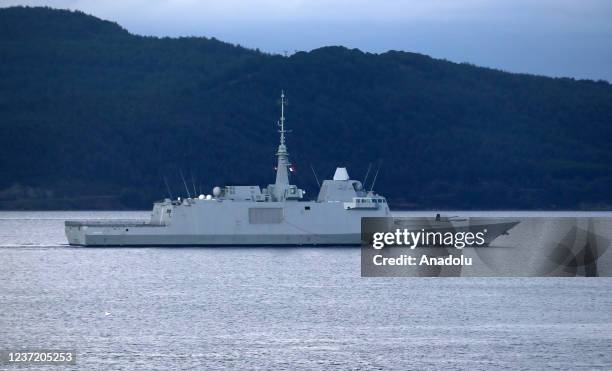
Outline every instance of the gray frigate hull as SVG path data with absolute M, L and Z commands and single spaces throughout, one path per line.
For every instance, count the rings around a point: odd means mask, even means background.
M 361 219 L 365 217 L 390 216 L 389 208 L 353 208 L 337 202 L 245 202 L 195 199 L 179 204 L 169 201 L 156 203 L 150 221 L 68 221 L 64 224 L 69 245 L 82 246 L 276 246 L 302 246 L 359 245 L 361 241 Z

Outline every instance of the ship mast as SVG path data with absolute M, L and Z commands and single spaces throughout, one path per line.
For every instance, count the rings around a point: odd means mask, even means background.
M 290 166 L 289 157 L 285 143 L 285 135 L 288 131 L 285 130 L 285 122 L 284 111 L 285 99 L 284 90 L 281 93 L 281 116 L 278 124 L 280 128 L 279 132 L 280 134 L 280 143 L 276 155 L 278 159 L 276 177 L 274 189 L 275 197 L 277 201 L 283 201 L 285 197 L 285 192 L 289 185 L 288 168 Z
M 281 115 L 279 124 L 281 129 L 279 130 L 280 134 L 280 145 L 284 145 L 285 143 L 285 137 L 284 135 L 286 131 L 284 129 L 284 124 L 285 120 L 284 113 L 284 108 L 285 102 L 284 97 L 284 91 L 281 91 Z

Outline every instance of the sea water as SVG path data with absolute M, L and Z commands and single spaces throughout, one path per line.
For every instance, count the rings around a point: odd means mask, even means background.
M 67 219 L 145 219 L 149 214 L 145 212 L 0 212 L 0 349 L 68 349 L 77 351 L 77 369 L 216 369 L 220 368 L 331 369 L 391 368 L 396 369 L 591 369 L 595 368 L 612 369 L 612 278 L 360 278 L 360 248 L 80 248 L 67 246 L 62 223 Z

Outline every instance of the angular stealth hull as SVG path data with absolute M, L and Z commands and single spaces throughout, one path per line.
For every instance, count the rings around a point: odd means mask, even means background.
M 66 221 L 65 226 L 66 235 L 70 245 L 81 246 L 274 246 L 314 246 L 337 245 L 359 245 L 361 241 L 361 218 L 368 216 L 389 216 L 388 208 L 354 209 L 346 209 L 341 202 L 289 202 L 285 203 L 267 202 L 263 203 L 226 201 L 214 200 L 187 200 L 179 205 L 168 201 L 156 204 L 150 221 L 103 222 L 99 221 Z

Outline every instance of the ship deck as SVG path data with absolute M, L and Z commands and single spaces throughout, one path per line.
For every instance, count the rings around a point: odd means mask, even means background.
M 65 227 L 82 227 L 86 226 L 91 227 L 163 227 L 163 224 L 153 224 L 148 220 L 136 220 L 133 219 L 129 220 L 65 220 Z

